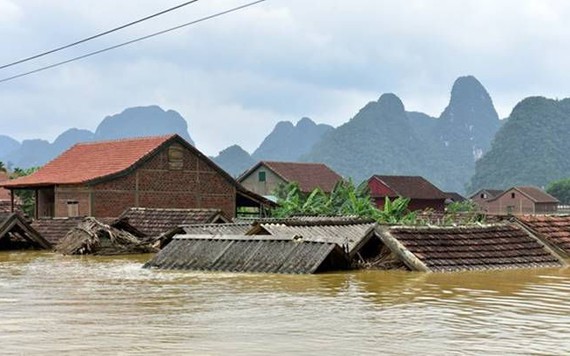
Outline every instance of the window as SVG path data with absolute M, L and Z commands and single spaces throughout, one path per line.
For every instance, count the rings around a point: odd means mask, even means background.
M 183 163 L 184 149 L 181 145 L 175 144 L 174 144 L 169 147 L 168 152 L 168 157 L 169 169 L 172 170 L 182 170 L 183 168 Z
M 67 201 L 67 207 L 68 217 L 75 217 L 79 216 L 79 205 L 78 201 Z
M 514 199 L 515 198 L 515 194 L 513 191 L 511 194 L 511 198 Z
M 487 194 L 483 193 L 479 196 L 483 199 L 486 199 L 487 198 Z
M 266 173 L 265 171 L 262 171 L 258 172 L 258 178 L 259 182 L 265 182 L 266 180 Z

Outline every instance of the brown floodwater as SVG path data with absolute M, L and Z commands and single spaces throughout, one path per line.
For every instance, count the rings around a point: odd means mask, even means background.
M 404 355 L 503 354 L 570 354 L 570 268 L 443 274 L 371 271 L 315 275 L 278 275 L 215 273 L 145 270 L 140 267 L 151 256 L 107 257 L 65 257 L 49 253 L 25 252 L 1 252 L 0 257 L 0 355 L 72 355 L 191 354 L 208 355 L 325 354 L 329 355 L 376 354 Z

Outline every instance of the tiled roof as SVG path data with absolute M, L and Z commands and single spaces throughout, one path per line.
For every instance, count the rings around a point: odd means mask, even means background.
M 348 269 L 350 265 L 347 256 L 336 244 L 324 242 L 298 241 L 288 236 L 266 236 L 266 237 L 235 235 L 212 236 L 208 235 L 179 235 L 150 261 L 145 264 L 144 268 L 180 269 L 237 272 L 290 273 L 294 274 L 324 272 L 330 270 L 337 270 Z
M 444 271 L 477 270 L 561 266 L 560 261 L 536 240 L 519 227 L 512 225 L 494 225 L 496 226 L 451 228 L 443 227 L 420 227 L 416 228 L 404 227 L 396 227 L 389 229 L 389 233 L 401 244 L 432 271 Z
M 462 202 L 466 200 L 466 198 L 456 192 L 444 192 L 444 195 L 445 193 L 447 199 L 451 200 L 453 202 Z
M 446 199 L 445 193 L 421 176 L 399 176 L 375 175 L 370 179 L 375 179 L 381 182 L 395 192 L 394 197 L 400 196 L 405 198 L 416 199 Z
M 517 216 L 518 221 L 540 237 L 548 241 L 548 242 L 564 252 L 568 256 L 570 256 L 570 216 L 554 216 L 532 215 Z
M 246 233 L 251 229 L 252 225 L 247 223 L 219 223 L 217 224 L 202 224 L 184 225 L 180 227 L 183 232 L 188 235 L 241 235 Z
M 2 188 L 0 188 L 0 201 L 11 201 L 11 198 L 10 191 L 6 189 Z M 5 172 L 0 171 L 0 183 L 4 182 L 9 180 L 9 177 L 7 173 Z
M 83 221 L 83 217 L 73 217 L 69 218 L 43 218 L 34 220 L 31 225 L 39 234 L 52 244 L 55 245 L 71 230 L 76 227 L 79 223 Z
M 18 187 L 41 186 L 59 184 L 79 184 L 84 183 L 123 172 L 152 153 L 163 144 L 177 136 L 172 135 L 168 136 L 150 137 L 84 143 L 77 144 L 72 147 L 31 175 L 14 179 L 2 185 L 8 187 Z
M 529 186 L 521 186 L 513 188 L 518 190 L 527 196 L 536 203 L 559 203 L 558 199 L 545 192 L 545 191 L 537 187 Z
M 156 236 L 169 231 L 181 225 L 198 224 L 204 224 L 213 223 L 219 221 L 229 221 L 224 216 L 220 209 L 173 209 L 151 208 L 129 208 L 117 219 L 121 220 L 125 220 L 139 231 L 148 236 Z
M 480 189 L 480 190 L 472 194 L 469 198 L 472 199 L 476 197 L 479 197 L 482 193 L 486 193 L 487 194 L 487 198 L 485 199 L 492 199 L 500 195 L 504 192 L 503 190 L 495 189 Z
M 326 192 L 331 192 L 337 183 L 343 178 L 323 163 L 306 163 L 288 162 L 262 161 L 243 175 L 242 178 L 246 177 L 260 165 L 263 165 L 288 182 L 297 182 L 302 192 L 310 192 L 317 188 L 319 188 Z

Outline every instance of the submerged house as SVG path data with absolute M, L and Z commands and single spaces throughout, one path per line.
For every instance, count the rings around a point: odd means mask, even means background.
M 165 208 L 211 208 L 220 209 L 227 217 L 234 217 L 240 207 L 247 208 L 261 214 L 273 203 L 264 198 L 247 190 L 197 149 L 176 134 L 167 136 L 150 137 L 83 143 L 75 145 L 31 175 L 1 183 L 0 185 L 12 191 L 20 189 L 34 190 L 36 200 L 35 218 L 84 216 L 103 217 L 117 217 L 126 209 L 132 207 Z
M 238 180 L 244 187 L 260 195 L 267 196 L 274 194 L 275 190 L 279 187 L 286 184 L 294 182 L 298 184 L 302 193 L 311 193 L 314 189 L 319 188 L 326 193 L 330 193 L 334 188 L 337 183 L 343 179 L 340 175 L 324 164 L 320 163 L 277 162 L 271 161 L 261 161 L 255 165 L 239 177 Z
M 0 187 L 0 213 L 3 212 L 7 213 L 8 212 L 12 212 L 12 206 L 13 204 L 11 192 L 7 189 L 3 188 Z M 9 176 L 6 172 L 0 171 L 0 184 L 9 180 Z
M 35 231 L 21 215 L 17 213 L 0 213 L 0 250 L 38 249 L 52 249 L 52 244 L 45 239 L 36 231 Z
M 493 215 L 511 215 L 534 214 L 543 214 L 556 213 L 558 207 L 559 201 L 554 197 L 537 187 L 529 186 L 518 186 L 506 190 L 493 198 L 478 203 L 482 210 L 487 213 Z
M 438 212 L 443 212 L 445 208 L 446 194 L 424 178 L 419 176 L 402 176 L 380 175 L 374 175 L 367 181 L 371 196 L 379 209 L 383 209 L 386 197 L 392 200 L 399 197 L 411 199 L 407 208 L 412 211 L 432 209 Z

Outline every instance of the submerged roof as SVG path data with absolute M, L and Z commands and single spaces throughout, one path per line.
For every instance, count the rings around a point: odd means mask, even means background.
M 49 241 L 53 245 L 57 244 L 60 240 L 64 238 L 67 233 L 74 228 L 83 221 L 84 217 L 68 217 L 64 218 L 43 218 L 34 220 L 31 224 L 34 229 L 40 233 L 42 237 Z
M 374 175 L 368 180 L 372 180 L 374 179 L 382 183 L 394 192 L 388 197 L 401 197 L 413 199 L 447 199 L 447 195 L 430 182 L 421 176 L 403 176 L 381 175 Z M 371 193 L 374 197 L 374 192 Z
M 320 242 L 297 241 L 291 237 L 267 237 L 235 235 L 218 236 L 204 235 L 179 235 L 150 261 L 145 264 L 145 268 L 179 269 L 217 271 L 242 272 L 287 273 L 313 273 L 320 271 L 339 269 L 346 269 L 349 265 L 347 257 L 337 245 L 332 243 Z
M 248 223 L 220 223 L 216 224 L 200 224 L 184 225 L 179 227 L 185 234 L 190 235 L 240 235 L 244 234 L 251 229 L 252 225 Z
M 519 227 L 511 225 L 493 225 L 495 226 L 450 228 L 446 227 L 395 227 L 388 229 L 381 229 L 381 237 L 383 241 L 393 238 L 399 242 L 405 252 L 410 253 L 430 271 L 450 271 L 500 269 L 540 267 L 558 267 L 562 265 L 561 261 L 528 233 Z
M 352 256 L 373 236 L 376 223 L 372 222 L 354 221 L 284 221 L 280 223 L 260 223 L 253 227 L 247 234 L 250 235 L 268 235 L 280 236 L 287 235 L 300 237 L 304 241 L 324 241 L 336 244 L 341 247 L 345 248 L 349 255 Z
M 288 182 L 298 182 L 301 192 L 310 192 L 317 188 L 319 188 L 326 192 L 331 192 L 337 183 L 343 179 L 341 176 L 326 165 L 321 163 L 278 162 L 276 161 L 261 161 L 242 175 L 238 180 L 241 182 L 260 166 L 265 166 L 284 180 Z
M 162 208 L 129 208 L 122 213 L 118 220 L 125 220 L 131 225 L 144 234 L 148 236 L 156 236 L 169 231 L 181 225 L 198 224 L 205 224 L 217 222 L 228 222 L 229 220 L 225 217 L 220 209 L 184 209 Z
M 7 246 L 14 245 L 12 246 L 31 247 L 41 249 L 49 249 L 52 247 L 51 243 L 44 238 L 33 228 L 24 219 L 19 213 L 0 213 L 0 246 Z M 11 240 L 6 245 L 7 240 Z
M 563 252 L 566 256 L 570 256 L 570 216 L 554 216 L 532 215 L 517 216 L 517 220 L 534 233 L 545 239 L 554 247 Z

